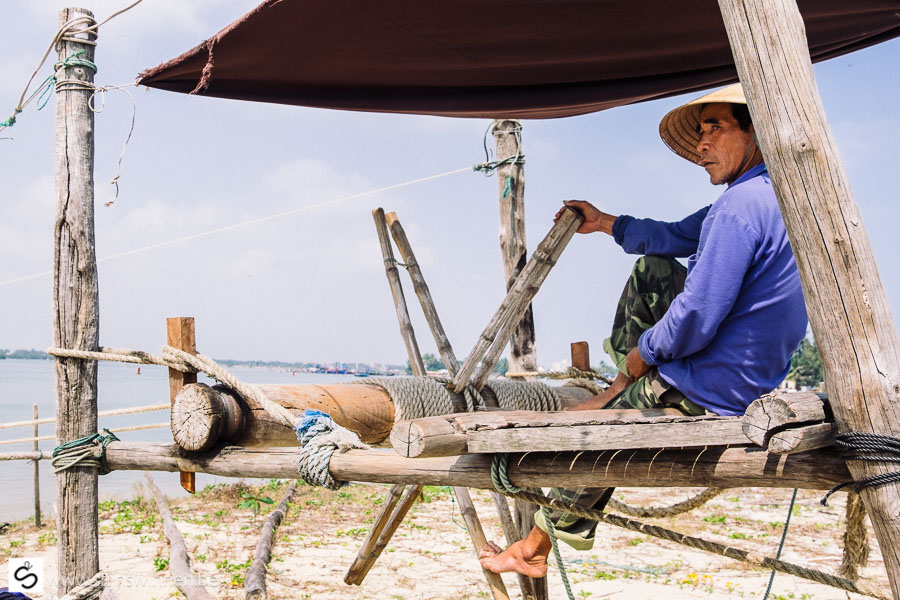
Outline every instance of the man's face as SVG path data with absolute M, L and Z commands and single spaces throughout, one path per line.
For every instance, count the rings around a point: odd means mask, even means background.
M 726 103 L 713 103 L 704 107 L 700 116 L 700 141 L 696 147 L 701 158 L 699 163 L 707 172 L 713 185 L 731 183 L 737 178 L 748 164 L 747 152 L 753 140 L 753 128 L 751 124 L 747 131 L 742 131 L 732 113 L 731 105 Z

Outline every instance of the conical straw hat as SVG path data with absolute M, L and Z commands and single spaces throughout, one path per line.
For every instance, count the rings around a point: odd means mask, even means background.
M 710 93 L 689 102 L 667 113 L 660 122 L 659 129 L 660 135 L 667 146 L 678 155 L 694 163 L 699 163 L 700 156 L 696 149 L 700 139 L 699 129 L 701 106 L 710 103 L 725 103 L 746 104 L 746 102 L 741 84 L 737 83 Z

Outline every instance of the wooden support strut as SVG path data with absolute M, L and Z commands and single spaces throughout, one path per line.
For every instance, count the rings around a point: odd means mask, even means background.
M 718 0 L 748 106 L 797 261 L 812 329 L 823 358 L 826 381 L 838 433 L 857 432 L 900 437 L 900 340 L 877 269 L 872 250 L 823 109 L 813 73 L 803 20 L 795 0 Z M 863 489 L 860 494 L 872 521 L 881 549 L 894 598 L 900 599 L 900 532 L 896 523 L 900 505 L 900 481 Z M 855 481 L 897 470 L 896 463 L 854 460 L 847 463 Z
M 193 317 L 176 317 L 167 319 L 167 344 L 172 347 L 196 355 L 196 348 L 195 325 Z M 169 367 L 168 372 L 170 402 L 173 408 L 178 394 L 185 385 L 194 384 L 198 381 L 196 373 L 186 373 Z M 192 494 L 195 492 L 195 475 L 190 472 L 180 472 L 180 481 L 182 488 Z M 174 409 L 171 413 L 173 433 L 175 430 Z
M 788 455 L 774 455 L 756 447 L 740 448 L 709 447 L 696 449 L 606 451 L 563 453 L 529 453 L 509 460 L 509 473 L 512 483 L 520 487 L 763 487 L 826 490 L 849 479 L 847 467 L 834 449 L 829 448 Z M 175 444 L 113 442 L 106 449 L 107 464 L 114 470 L 187 471 L 225 476 L 288 479 L 296 477 L 300 448 L 251 448 L 224 446 L 205 452 L 186 455 Z M 409 459 L 398 456 L 391 450 L 370 449 L 333 453 L 328 469 L 337 480 L 410 485 L 446 485 L 473 488 L 494 489 L 490 477 L 491 455 L 481 455 Z
M 94 232 L 94 189 L 93 185 L 94 135 L 94 113 L 89 106 L 95 72 L 87 63 L 77 64 L 65 63 L 74 54 L 84 61 L 94 61 L 96 35 L 95 31 L 78 33 L 71 30 L 58 44 L 59 67 L 55 74 L 59 82 L 68 82 L 57 90 L 54 173 L 56 201 L 54 228 L 53 311 L 54 346 L 62 348 L 95 351 L 99 348 L 99 297 Z M 56 477 L 58 557 L 56 595 L 61 596 L 94 576 L 99 570 L 98 541 L 98 471 L 91 467 L 74 467 L 60 472 Z M 57 357 L 55 361 L 56 387 L 56 414 L 61 416 L 56 428 L 57 443 L 62 444 L 97 432 L 97 362 Z M 70 8 L 59 12 L 60 28 L 75 18 L 93 22 L 93 14 L 86 9 Z
M 478 340 L 475 346 L 453 381 L 453 390 L 460 393 L 470 381 L 477 389 L 481 388 L 494 368 L 499 357 L 510 338 L 517 323 L 585 217 L 571 208 L 566 208 L 530 258 Z
M 441 323 L 431 295 L 406 234 L 396 214 L 392 212 L 385 215 L 390 231 L 405 263 L 424 314 L 445 365 L 451 377 L 455 376 L 460 368 L 454 352 Z M 491 491 L 492 497 L 507 542 L 511 544 L 522 538 L 523 527 L 518 527 L 510 511 L 508 500 L 497 492 Z M 538 600 L 541 598 L 533 579 L 517 573 L 521 591 L 525 600 Z M 520 501 L 516 500 L 516 507 L 520 507 Z M 523 512 L 517 509 L 517 517 Z M 533 523 L 528 523 L 529 530 Z M 491 403 L 490 398 L 486 402 Z
M 387 225 L 383 209 L 379 208 L 372 212 L 383 255 L 386 271 L 394 299 L 398 320 L 405 343 L 414 375 L 423 377 L 426 373 L 423 362 L 416 342 L 391 248 Z M 487 543 L 473 503 L 466 489 L 458 486 L 452 489 L 466 524 L 469 535 L 475 547 L 475 551 L 479 552 Z M 505 585 L 500 575 L 482 568 L 492 596 L 496 600 L 510 600 Z

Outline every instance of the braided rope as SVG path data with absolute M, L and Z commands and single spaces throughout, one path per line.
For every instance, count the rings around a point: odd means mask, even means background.
M 890 596 L 864 582 L 856 582 L 820 571 L 769 557 L 762 557 L 758 553 L 746 551 L 681 533 L 661 527 L 629 519 L 613 514 L 594 510 L 581 505 L 524 491 L 513 493 L 504 488 L 497 490 L 506 495 L 524 500 L 540 506 L 562 511 L 571 514 L 673 542 L 692 548 L 719 555 L 766 569 L 770 569 L 847 591 L 885 600 L 891 600 Z M 499 454 L 500 460 L 495 460 L 496 467 L 492 467 L 492 480 L 496 469 L 500 481 L 508 481 L 507 464 L 508 455 Z
M 505 376 L 512 379 L 516 378 L 539 377 L 553 379 L 598 379 L 608 384 L 613 383 L 609 378 L 592 369 L 585 371 L 574 367 L 570 367 L 566 370 L 562 371 L 534 371 L 512 372 L 507 372 Z
M 298 468 L 301 478 L 309 484 L 321 486 L 334 491 L 348 484 L 347 482 L 335 480 L 330 473 L 329 466 L 332 455 L 337 450 L 344 452 L 353 448 L 367 448 L 355 433 L 339 425 L 328 415 L 319 411 L 307 410 L 303 415 L 296 429 L 301 448 Z
M 578 387 L 586 389 L 595 395 L 599 395 L 604 392 L 606 388 L 602 387 L 592 379 L 580 378 L 575 378 L 567 381 L 562 387 Z
M 105 434 L 95 433 L 60 445 L 55 448 L 51 456 L 51 464 L 54 468 L 55 474 L 74 467 L 86 467 L 97 468 L 100 474 L 104 475 L 110 472 L 105 455 L 106 448 L 112 441 L 119 441 L 118 437 L 107 429 L 104 429 Z
M 51 347 L 46 350 L 49 355 L 62 358 L 73 358 L 85 360 L 98 360 L 127 363 L 156 365 L 163 366 L 187 373 L 194 373 L 198 371 L 183 361 L 169 359 L 141 351 L 102 347 L 97 351 L 89 351 Z
M 669 506 L 651 507 L 645 507 L 626 504 L 613 498 L 608 502 L 608 506 L 616 512 L 629 516 L 644 518 L 665 518 L 689 512 L 698 508 L 724 492 L 724 488 L 710 487 L 687 499 Z
M 105 585 L 105 573 L 99 572 L 92 577 L 77 586 L 60 598 L 60 600 L 93 600 L 100 597 Z

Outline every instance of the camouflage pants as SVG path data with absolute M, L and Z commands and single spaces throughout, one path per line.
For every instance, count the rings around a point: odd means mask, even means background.
M 610 338 L 604 341 L 604 349 L 621 372 L 625 373 L 625 357 L 637 344 L 639 336 L 661 319 L 674 299 L 684 288 L 686 269 L 671 257 L 646 256 L 638 259 L 620 297 Z M 654 367 L 612 400 L 605 408 L 653 408 L 674 407 L 689 415 L 703 415 L 705 410 L 692 402 L 660 376 Z M 554 510 L 550 516 L 558 538 L 579 550 L 589 550 L 593 545 L 597 522 Z M 552 489 L 550 496 L 603 511 L 615 488 L 579 488 L 574 490 Z M 539 511 L 535 516 L 536 524 L 546 532 L 547 524 Z

